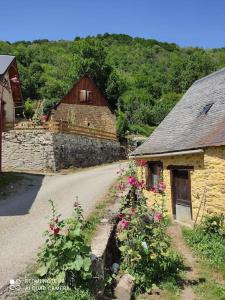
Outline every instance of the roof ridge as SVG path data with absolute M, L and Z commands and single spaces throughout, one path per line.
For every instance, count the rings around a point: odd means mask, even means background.
M 214 77 L 214 76 L 219 74 L 225 72 L 225 67 L 223 68 L 218 70 L 212 73 L 197 80 L 192 84 L 194 85 L 204 80 L 209 78 Z

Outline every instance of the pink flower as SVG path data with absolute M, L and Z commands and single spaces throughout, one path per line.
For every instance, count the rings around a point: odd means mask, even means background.
M 129 221 L 128 221 L 124 219 L 123 219 L 118 223 L 119 229 L 120 227 L 123 231 L 123 229 L 127 229 L 129 225 Z
M 160 222 L 162 219 L 162 214 L 158 212 L 154 214 L 154 221 L 156 222 Z
M 156 188 L 155 187 L 151 187 L 150 190 L 152 192 L 156 192 Z
M 163 182 L 159 182 L 158 187 L 159 191 L 161 192 L 165 191 L 166 187 L 166 184 Z
M 145 188 L 145 184 L 143 180 L 140 182 L 137 181 L 136 183 L 136 187 L 139 189 L 144 189 Z
M 118 188 L 120 191 L 124 191 L 127 185 L 124 183 L 119 183 Z
M 136 178 L 132 177 L 133 176 L 128 176 L 128 180 L 129 184 L 134 186 L 138 183 L 137 182 Z

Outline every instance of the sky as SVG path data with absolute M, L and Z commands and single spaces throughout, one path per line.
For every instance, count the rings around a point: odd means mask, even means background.
M 167 42 L 174 42 L 181 46 L 195 46 L 209 48 L 225 47 L 225 0 L 79 0 L 4 0 L 0 0 L 0 18 L 1 22 L 0 33 L 0 40 L 10 41 L 42 39 L 57 40 L 61 39 L 68 40 L 72 40 L 77 36 L 84 37 L 90 35 L 109 33 L 122 33 L 137 37 L 149 38 Z

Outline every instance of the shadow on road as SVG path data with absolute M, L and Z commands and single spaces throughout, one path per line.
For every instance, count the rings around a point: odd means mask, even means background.
M 31 208 L 42 185 L 44 175 L 36 175 L 24 173 L 13 173 L 14 178 L 10 183 L 10 179 L 5 185 L 0 186 L 0 216 L 9 216 L 24 215 L 29 213 L 30 208 Z M 16 175 L 17 179 L 18 180 L 14 180 Z M 4 177 L 4 173 L 3 174 Z

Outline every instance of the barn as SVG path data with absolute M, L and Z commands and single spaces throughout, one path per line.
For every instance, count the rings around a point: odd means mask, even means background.
M 50 120 L 66 122 L 70 125 L 93 129 L 99 132 L 99 134 L 111 134 L 116 136 L 116 119 L 115 115 L 112 111 L 107 100 L 99 90 L 90 76 L 86 75 L 81 77 L 79 81 L 75 83 L 67 95 L 64 96 L 57 106 L 56 109 L 51 112 Z

